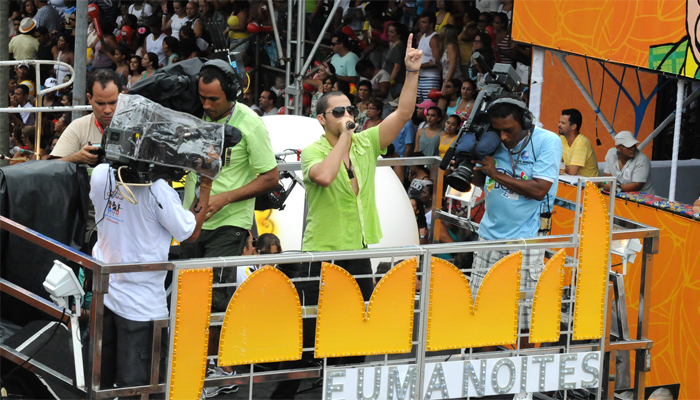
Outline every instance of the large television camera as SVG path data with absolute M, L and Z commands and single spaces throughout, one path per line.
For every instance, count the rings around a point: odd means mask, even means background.
M 104 153 L 102 161 L 110 163 L 114 169 L 120 170 L 120 179 L 127 183 L 149 183 L 161 178 L 172 180 L 180 180 L 187 172 L 192 171 L 212 179 L 217 178 L 222 166 L 221 155 L 224 149 L 236 145 L 241 139 L 241 133 L 238 129 L 226 124 L 209 123 L 185 113 L 174 111 L 139 95 L 120 94 L 114 116 L 103 137 L 100 151 Z
M 482 160 L 486 156 L 494 154 L 501 142 L 498 134 L 489 130 L 491 123 L 487 110 L 498 97 L 505 92 L 511 93 L 516 92 L 520 84 L 520 79 L 511 65 L 499 63 L 495 64 L 493 69 L 489 68 L 481 55 L 477 52 L 473 56 L 482 69 L 488 72 L 485 79 L 486 84 L 476 98 L 469 118 L 463 123 L 457 136 L 443 158 L 439 168 L 445 170 L 454 160 L 454 171 L 444 179 L 450 187 L 462 192 L 470 191 L 473 174 L 473 167 L 472 160 Z

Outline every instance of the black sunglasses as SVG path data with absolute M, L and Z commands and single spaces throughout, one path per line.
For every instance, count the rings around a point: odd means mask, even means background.
M 347 106 L 345 107 L 336 107 L 329 111 L 324 112 L 323 114 L 332 113 L 333 117 L 338 118 L 344 117 L 346 110 L 351 116 L 356 117 L 357 115 L 357 111 L 355 107 L 353 106 Z

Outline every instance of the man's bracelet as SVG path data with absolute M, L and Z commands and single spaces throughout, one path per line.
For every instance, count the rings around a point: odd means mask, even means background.
M 200 183 L 200 186 L 210 189 L 212 189 L 212 186 L 211 185 L 207 185 L 203 183 Z
M 419 72 L 419 70 L 408 70 L 407 68 L 406 72 L 409 73 L 415 72 Z

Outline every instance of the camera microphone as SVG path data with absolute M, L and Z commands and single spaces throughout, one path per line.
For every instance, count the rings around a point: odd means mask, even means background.
M 357 127 L 356 126 L 355 122 L 351 121 L 348 121 L 346 125 L 346 128 L 352 130 L 353 130 Z
M 450 146 L 446 152 L 439 166 L 440 169 L 445 170 L 449 167 L 449 165 L 454 156 L 455 151 L 455 147 L 454 146 Z
M 497 79 L 497 75 L 496 74 L 492 69 L 486 62 L 483 56 L 478 52 L 474 52 L 472 56 L 472 57 L 482 69 L 486 74 L 490 75 L 492 79 L 496 80 Z

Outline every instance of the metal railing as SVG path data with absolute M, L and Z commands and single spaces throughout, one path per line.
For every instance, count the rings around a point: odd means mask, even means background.
M 0 67 L 20 65 L 31 65 L 35 67 L 36 100 L 37 107 L 30 107 L 24 108 L 14 107 L 0 108 L 0 113 L 27 113 L 25 112 L 37 113 L 36 122 L 36 149 L 41 149 L 42 112 L 56 112 L 80 110 L 81 111 L 91 111 L 92 107 L 88 105 L 83 106 L 53 107 L 41 107 L 42 101 L 44 95 L 70 86 L 74 83 L 75 72 L 72 66 L 64 62 L 52 60 L 20 60 L 18 61 L 0 61 Z M 41 89 L 42 84 L 40 74 L 40 68 L 36 68 L 41 65 L 50 65 L 66 67 L 70 70 L 71 77 L 68 82 L 62 83 L 50 88 Z M 37 150 L 35 156 L 38 161 L 41 157 L 39 150 Z
M 146 271 L 172 271 L 175 288 L 179 270 L 216 267 L 233 268 L 240 266 L 300 263 L 304 265 L 314 262 L 375 258 L 389 258 L 393 267 L 397 261 L 417 256 L 420 268 L 417 276 L 421 281 L 415 320 L 419 322 L 414 334 L 412 354 L 386 356 L 369 360 L 361 366 L 378 365 L 391 365 L 407 361 L 417 363 L 419 370 L 419 393 L 421 393 L 425 363 L 445 358 L 428 354 L 426 347 L 426 327 L 431 274 L 431 257 L 444 253 L 470 253 L 478 251 L 511 251 L 527 249 L 577 248 L 579 244 L 578 223 L 575 222 L 574 234 L 494 241 L 420 245 L 397 248 L 375 248 L 357 251 L 319 252 L 294 252 L 271 255 L 230 257 L 133 264 L 105 264 L 4 217 L 0 217 L 0 228 L 8 231 L 70 260 L 90 270 L 93 277 L 92 291 L 93 297 L 90 313 L 90 342 L 88 366 L 90 371 L 88 389 L 77 388 L 73 380 L 34 360 L 29 361 L 25 367 L 40 374 L 54 377 L 53 382 L 91 398 L 100 399 L 139 394 L 145 399 L 149 393 L 165 392 L 168 384 L 158 383 L 158 362 L 153 363 L 151 384 L 145 386 L 125 388 L 100 388 L 101 339 L 104 310 L 104 296 L 108 291 L 110 274 Z M 514 350 L 494 352 L 473 353 L 471 349 L 454 355 L 452 359 L 488 358 L 498 356 L 558 353 L 564 351 L 601 351 L 609 353 L 608 375 L 603 375 L 595 398 L 614 398 L 615 352 L 633 350 L 637 352 L 634 389 L 636 398 L 643 396 L 645 374 L 649 369 L 648 362 L 652 342 L 647 338 L 653 256 L 658 250 L 659 230 L 614 215 L 614 196 L 609 207 L 611 225 L 610 240 L 637 238 L 643 239 L 642 278 L 639 283 L 640 297 L 636 340 L 610 340 L 610 311 L 613 304 L 609 289 L 606 293 L 605 334 L 601 340 L 587 344 L 571 344 L 573 306 L 568 308 L 569 325 L 560 333 L 568 337 L 564 345 L 530 349 L 520 348 L 519 341 Z M 274 371 L 255 371 L 252 364 L 249 372 L 223 378 L 205 379 L 205 387 L 235 384 L 249 385 L 249 398 L 252 399 L 253 384 L 265 382 L 320 377 L 327 364 L 324 358 L 322 367 L 316 366 Z M 62 310 L 33 294 L 15 287 L 5 280 L 0 280 L 0 290 L 55 316 Z M 396 159 L 380 160 L 380 165 L 405 165 L 429 162 L 436 176 L 437 170 L 433 156 L 422 159 Z M 4 345 L 0 345 L 0 355 L 18 363 L 26 361 L 28 357 Z M 579 186 L 577 203 L 557 198 L 558 205 L 574 210 L 577 222 L 581 209 L 581 190 Z M 175 324 L 175 314 L 171 312 L 170 320 L 157 321 L 156 330 Z M 305 308 L 304 318 L 315 318 L 315 304 L 302 304 Z M 293 282 L 319 282 L 320 277 L 307 276 L 290 279 Z M 221 325 L 223 313 L 211 313 L 211 325 Z M 299 169 L 298 163 L 279 164 L 282 171 Z M 354 278 L 380 278 L 381 274 L 359 275 Z M 576 300 L 574 292 L 564 304 L 573 304 Z M 532 301 L 521 294 L 521 306 Z M 214 288 L 233 286 L 237 284 L 213 284 Z M 160 351 L 155 341 L 154 356 Z M 574 277 L 578 267 L 573 261 Z M 519 331 L 518 338 L 527 336 Z M 171 309 L 175 310 L 173 295 Z M 472 268 L 462 268 L 465 273 Z

